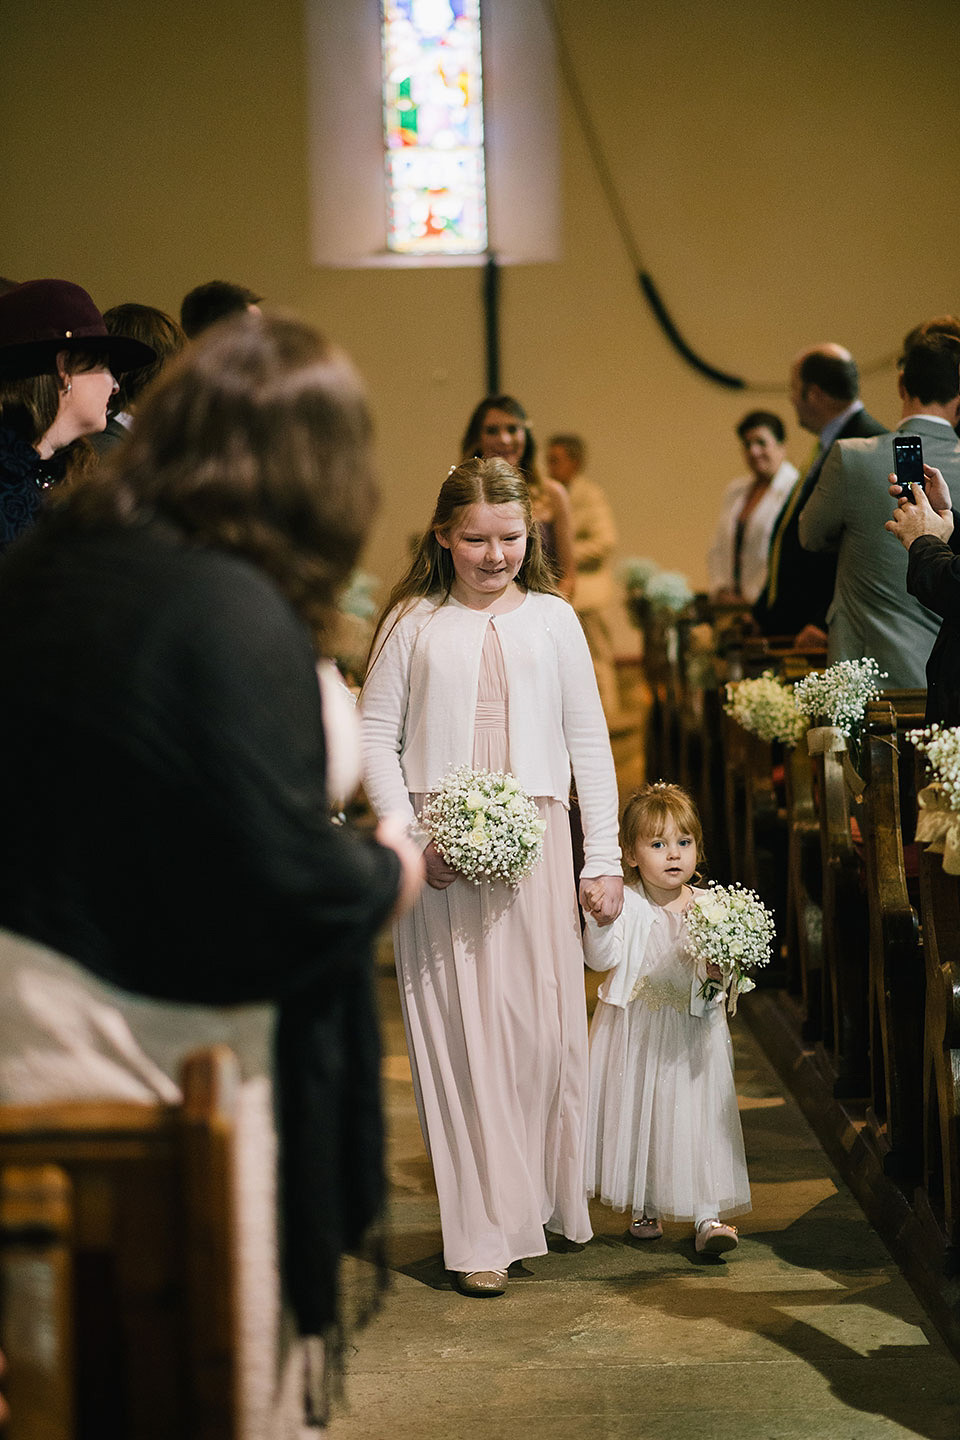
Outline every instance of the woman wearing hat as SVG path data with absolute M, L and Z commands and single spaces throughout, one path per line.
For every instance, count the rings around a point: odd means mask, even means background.
M 117 388 L 115 376 L 155 360 L 153 348 L 129 337 L 109 335 L 102 316 L 87 292 L 69 281 L 46 279 L 25 282 L 0 295 L 0 551 L 4 550 L 33 521 L 45 490 L 65 477 L 68 469 L 92 457 L 75 453 L 80 438 L 105 429 L 107 402 Z

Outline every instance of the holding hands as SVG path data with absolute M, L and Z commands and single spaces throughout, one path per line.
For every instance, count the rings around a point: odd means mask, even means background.
M 907 551 L 918 536 L 930 534 L 943 541 L 947 541 L 952 533 L 954 526 L 949 490 L 940 471 L 924 463 L 925 489 L 917 485 L 912 486 L 913 501 L 902 495 L 894 473 L 889 476 L 891 495 L 898 498 L 898 507 L 890 521 L 884 527 L 898 538 Z
M 623 881 L 621 876 L 602 876 L 580 880 L 579 899 L 583 910 L 591 915 L 601 927 L 611 924 L 618 918 L 623 906 Z

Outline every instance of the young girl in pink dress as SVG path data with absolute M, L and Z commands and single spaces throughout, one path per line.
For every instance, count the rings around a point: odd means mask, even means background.
M 439 1197 L 445 1263 L 467 1295 L 502 1295 L 512 1261 L 546 1253 L 544 1228 L 583 1243 L 591 1234 L 583 1182 L 584 1127 L 587 1085 L 587 1036 L 580 934 L 567 814 L 571 768 L 576 778 L 586 837 L 580 896 L 602 924 L 614 920 L 621 903 L 616 784 L 608 737 L 585 638 L 571 606 L 558 596 L 542 557 L 525 480 L 504 459 L 468 459 L 450 473 L 409 571 L 390 597 L 374 641 L 360 704 L 366 791 L 377 814 L 403 811 L 415 835 L 423 800 L 450 768 L 465 765 L 511 772 L 536 803 L 546 826 L 542 859 L 516 888 L 491 878 L 476 885 L 450 868 L 424 834 L 428 887 L 393 934 L 401 998 L 419 1114 Z
M 602 929 L 588 916 L 584 940 L 587 963 L 594 969 L 611 971 L 601 986 L 591 1031 L 586 1187 L 616 1209 L 632 1208 L 631 1234 L 642 1241 L 660 1238 L 662 1219 L 694 1221 L 696 1251 L 717 1254 L 737 1247 L 737 1230 L 725 1220 L 752 1207 L 733 1074 L 733 1055 L 722 990 L 708 1002 L 701 993 L 705 979 L 721 980 L 720 967 L 697 965 L 685 947 L 685 915 L 698 891 L 690 886 L 702 847 L 702 830 L 692 799 L 678 786 L 660 782 L 643 787 L 626 805 L 622 826 L 624 864 L 635 879 L 625 886 L 623 910 L 614 924 Z

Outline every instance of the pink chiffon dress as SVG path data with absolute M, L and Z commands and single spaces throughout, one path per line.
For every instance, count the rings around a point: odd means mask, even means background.
M 537 798 L 546 827 L 542 859 L 516 888 L 499 881 L 472 882 L 458 877 L 445 891 L 425 887 L 415 907 L 394 926 L 394 938 L 403 1012 L 420 1120 L 438 1191 L 446 1266 L 451 1271 L 504 1270 L 515 1260 L 546 1253 L 544 1228 L 581 1243 L 591 1237 L 583 1174 L 588 1052 L 582 953 L 567 811 L 558 800 Z M 506 673 L 493 616 L 484 639 L 478 686 L 473 766 L 509 771 Z M 411 797 L 419 814 L 424 796 Z

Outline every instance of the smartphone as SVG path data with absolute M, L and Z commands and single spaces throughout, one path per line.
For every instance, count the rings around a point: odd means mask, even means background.
M 915 484 L 923 487 L 925 483 L 923 468 L 922 445 L 920 436 L 898 434 L 893 437 L 894 463 L 897 480 L 900 486 L 900 494 L 913 501 L 914 497 L 910 485 Z

